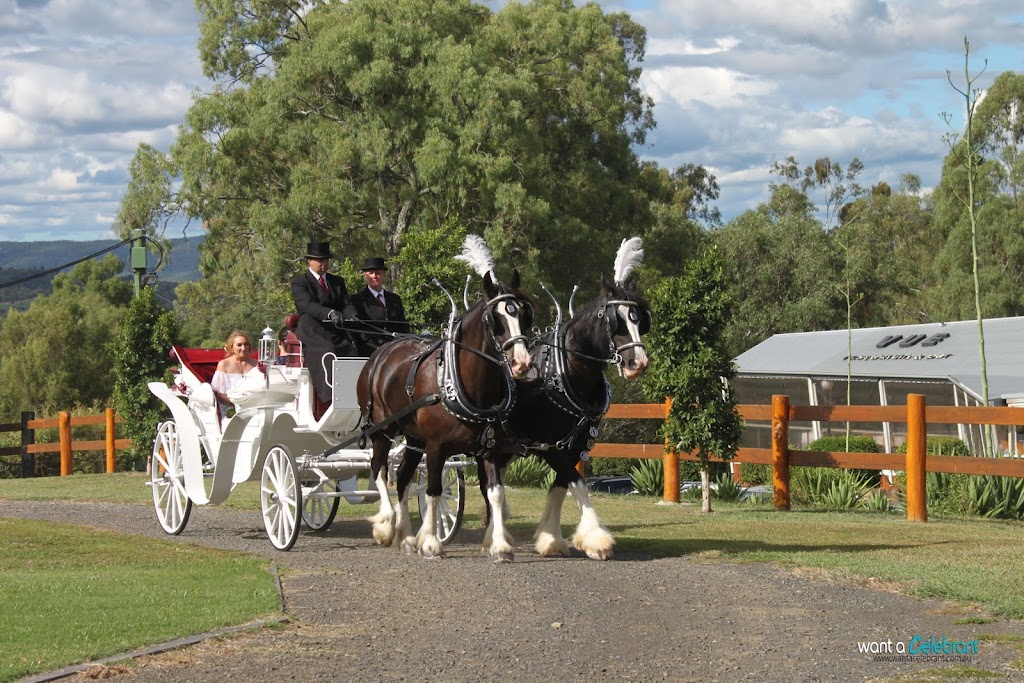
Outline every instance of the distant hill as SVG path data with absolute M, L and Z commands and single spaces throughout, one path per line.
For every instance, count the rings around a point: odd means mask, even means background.
M 0 241 L 0 285 L 53 269 L 64 264 L 72 264 L 115 244 L 120 240 L 99 240 L 95 241 L 46 241 L 18 242 Z M 198 248 L 203 240 L 203 236 L 172 239 L 170 254 L 159 272 L 158 294 L 164 297 L 173 296 L 173 289 L 179 283 L 200 279 L 198 264 L 199 259 Z M 0 312 L 12 307 L 23 309 L 38 295 L 51 293 L 52 274 L 7 287 L 0 287 Z M 125 277 L 131 277 L 132 273 L 129 267 L 130 245 L 125 245 L 111 252 L 125 262 Z M 150 253 L 149 266 L 151 270 L 157 266 L 157 259 Z M 70 271 L 70 265 L 61 272 Z

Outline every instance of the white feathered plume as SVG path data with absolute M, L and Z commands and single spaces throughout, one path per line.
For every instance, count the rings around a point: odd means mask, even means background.
M 481 278 L 490 272 L 493 283 L 497 284 L 498 280 L 494 271 L 494 263 L 492 254 L 481 236 L 475 235 L 467 235 L 464 241 L 461 255 L 457 255 L 454 259 L 466 262 Z
M 614 264 L 614 282 L 621 287 L 629 276 L 642 261 L 644 256 L 644 252 L 642 246 L 642 239 L 638 236 L 622 240 Z

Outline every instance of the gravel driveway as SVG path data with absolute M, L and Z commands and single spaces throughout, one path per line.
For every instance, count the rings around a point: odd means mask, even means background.
M 494 565 L 478 552 L 482 531 L 465 528 L 447 548 L 449 559 L 431 562 L 373 545 L 365 520 L 339 520 L 324 534 L 303 533 L 288 554 L 271 549 L 258 514 L 210 507 L 194 508 L 187 530 L 177 538 L 162 534 L 149 506 L 77 503 L 0 502 L 0 515 L 89 524 L 94 527 L 252 553 L 278 563 L 290 623 L 141 658 L 134 667 L 92 672 L 116 680 L 216 683 L 227 681 L 634 681 L 882 681 L 951 663 L 875 661 L 872 655 L 858 653 L 859 641 L 907 641 L 916 635 L 963 642 L 993 634 L 1024 634 L 1021 621 L 957 625 L 966 616 L 978 616 L 967 608 L 911 599 L 890 591 L 768 565 L 701 561 L 688 557 L 657 559 L 621 551 L 613 561 L 539 558 L 521 537 L 514 564 Z M 1024 681 L 1020 665 L 1024 652 L 1010 644 L 983 639 L 969 666 L 997 674 L 986 681 Z

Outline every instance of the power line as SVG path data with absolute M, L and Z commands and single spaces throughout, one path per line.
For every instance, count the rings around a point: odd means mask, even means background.
M 133 238 L 129 238 L 102 250 L 92 254 L 49 270 L 28 276 L 9 282 L 0 284 L 0 289 L 12 286 L 57 273 L 69 267 L 112 251 L 133 241 Z

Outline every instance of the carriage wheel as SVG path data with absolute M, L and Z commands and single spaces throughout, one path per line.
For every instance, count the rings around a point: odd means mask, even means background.
M 176 535 L 183 531 L 188 521 L 192 507 L 192 502 L 185 491 L 183 465 L 176 424 L 173 420 L 159 424 L 154 443 L 151 465 L 151 479 L 150 483 L 158 522 L 166 533 Z
M 328 528 L 334 520 L 339 508 L 340 497 L 328 497 L 317 494 L 336 494 L 339 489 L 339 483 L 334 480 L 325 480 L 319 487 L 308 487 L 308 491 L 304 493 L 302 500 L 302 519 L 308 528 L 315 532 L 319 532 Z
M 442 472 L 442 489 L 436 522 L 435 533 L 441 543 L 446 543 L 455 536 L 461 527 L 463 519 L 465 503 L 465 476 L 462 467 L 445 466 Z M 422 520 L 427 504 L 426 488 L 427 484 L 427 475 L 424 467 L 420 467 L 417 471 L 417 477 L 416 488 L 420 519 Z
M 294 462 L 286 450 L 279 446 L 271 448 L 265 459 L 261 481 L 261 508 L 267 535 L 274 547 L 281 551 L 289 550 L 297 540 L 300 524 L 301 492 Z

